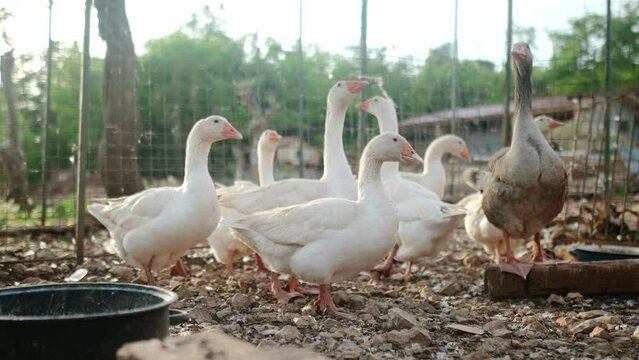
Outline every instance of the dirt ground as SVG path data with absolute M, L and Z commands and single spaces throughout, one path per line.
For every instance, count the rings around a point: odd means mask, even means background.
M 366 272 L 351 281 L 333 285 L 336 303 L 358 318 L 352 321 L 318 314 L 311 296 L 301 297 L 284 306 L 279 306 L 269 291 L 268 276 L 255 272 L 252 258 L 235 265 L 235 276 L 228 277 L 205 247 L 189 251 L 186 261 L 193 271 L 193 276 L 169 278 L 167 270 L 159 275 L 159 286 L 176 291 L 180 300 L 172 307 L 189 311 L 189 321 L 170 327 L 171 334 L 185 335 L 215 328 L 259 346 L 297 345 L 336 358 L 389 359 L 485 359 L 490 358 L 513 359 L 538 359 L 599 358 L 637 359 L 639 355 L 639 298 L 630 296 L 585 298 L 578 294 L 560 294 L 546 298 L 519 299 L 496 301 L 484 295 L 482 273 L 489 258 L 459 229 L 450 241 L 449 248 L 436 259 L 427 259 L 414 268 L 412 281 L 405 283 L 396 278 L 378 280 Z M 72 261 L 49 261 L 56 258 L 72 255 L 72 245 L 69 239 L 41 235 L 32 239 L 3 239 L 0 247 L 0 287 L 62 281 L 75 271 Z M 143 282 L 137 270 L 122 264 L 118 258 L 108 255 L 101 244 L 107 233 L 98 230 L 87 244 L 87 254 L 92 257 L 81 266 L 89 271 L 81 281 Z M 41 262 L 23 262 L 32 259 L 49 260 Z M 396 271 L 404 270 L 396 263 Z

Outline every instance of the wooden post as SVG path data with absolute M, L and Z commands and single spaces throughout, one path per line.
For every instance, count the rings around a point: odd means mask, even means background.
M 89 49 L 90 41 L 90 18 L 91 14 L 92 0 L 86 0 L 85 7 L 85 21 L 83 47 L 83 56 L 81 74 L 80 108 L 79 131 L 78 161 L 77 168 L 76 207 L 76 227 L 75 231 L 76 245 L 76 259 L 78 265 L 82 264 L 84 259 L 84 232 L 86 184 L 86 165 L 87 143 L 87 123 L 89 102 L 90 59 Z

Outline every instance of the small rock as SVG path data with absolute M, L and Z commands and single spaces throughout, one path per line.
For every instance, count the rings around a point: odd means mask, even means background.
M 0 279 L 7 279 L 9 276 L 9 272 L 5 271 L 0 271 Z
M 375 304 L 371 303 L 368 303 L 361 311 L 364 313 L 369 314 L 373 316 L 380 316 L 381 314 L 380 310 L 379 309 Z
M 463 287 L 462 286 L 459 282 L 450 281 L 437 285 L 433 290 L 437 293 L 441 295 L 448 296 L 452 296 L 457 294 L 462 291 L 463 291 Z
M 317 322 L 313 317 L 309 316 L 300 316 L 302 317 L 297 317 L 293 319 L 293 323 L 299 328 L 306 328 L 311 327 L 317 324 Z
M 343 324 L 339 321 L 335 319 L 331 318 L 327 318 L 323 320 L 322 319 L 321 324 L 322 326 L 328 328 L 335 328 L 343 326 L 341 325 Z
M 286 325 L 274 335 L 274 338 L 279 341 L 283 340 L 287 342 L 291 342 L 295 340 L 303 338 L 302 337 L 302 335 L 299 330 L 295 327 L 291 325 Z
M 569 320 L 567 317 L 561 316 L 563 317 L 560 317 L 555 321 L 557 325 L 564 327 L 568 326 Z
M 378 346 L 382 344 L 386 341 L 384 337 L 384 336 L 378 334 L 372 336 L 369 341 L 371 346 Z
M 506 337 L 511 334 L 513 332 L 505 328 L 498 328 L 496 329 L 489 330 L 490 334 L 496 337 Z
M 198 323 L 202 323 L 204 322 L 209 323 L 213 322 L 213 319 L 210 312 L 208 308 L 203 305 L 196 305 L 189 313 L 189 317 L 194 320 Z
M 26 273 L 27 267 L 23 264 L 18 263 L 13 266 L 13 272 L 19 275 L 23 275 Z
M 219 319 L 223 319 L 231 315 L 233 312 L 231 308 L 232 307 L 225 307 L 225 308 L 216 312 L 216 317 Z
M 31 277 L 36 277 L 40 276 L 40 271 L 35 267 L 29 267 L 31 268 L 27 268 L 25 272 L 25 275 Z
M 524 348 L 535 348 L 539 347 L 540 343 L 541 342 L 537 339 L 529 339 L 531 340 L 527 340 L 521 343 L 520 346 Z
M 362 356 L 365 351 L 360 347 L 351 341 L 345 340 L 342 344 L 337 347 L 336 351 L 338 352 L 337 359 L 358 359 Z
M 634 340 L 639 340 L 639 326 L 637 326 L 634 331 L 632 335 L 632 338 L 636 339 Z
M 565 299 L 566 301 L 574 303 L 582 303 L 584 299 L 584 296 L 578 292 L 570 292 L 566 294 Z
M 56 257 L 56 255 L 49 249 L 45 249 L 38 249 L 35 253 L 35 259 L 49 260 L 57 258 Z
M 361 331 L 356 328 L 352 327 L 347 327 L 349 328 L 342 328 L 337 331 L 341 333 L 346 337 L 351 338 L 358 338 L 362 336 L 362 335 Z
M 485 331 L 481 328 L 473 326 L 469 326 L 461 324 L 457 324 L 453 323 L 446 326 L 448 328 L 457 330 L 471 334 L 476 335 L 482 335 Z
M 489 331 L 505 327 L 505 325 L 510 321 L 501 319 L 495 319 L 483 325 L 483 329 L 487 331 Z
M 415 326 L 409 330 L 407 335 L 410 340 L 410 342 L 419 344 L 423 346 L 430 346 L 432 343 L 432 338 L 429 332 L 424 328 L 419 326 Z
M 120 266 L 115 266 L 110 269 L 109 273 L 123 281 L 128 281 L 132 280 L 135 276 L 135 270 L 127 266 L 123 266 L 119 265 Z
M 498 337 L 493 337 L 485 339 L 480 347 L 481 352 L 491 353 L 497 355 L 507 353 L 509 349 L 513 346 L 511 344 L 511 340 Z
M 551 339 L 546 339 L 548 340 L 543 340 L 543 344 L 546 349 L 551 350 L 557 349 L 557 348 L 565 346 L 569 346 L 571 345 L 567 342 L 559 340 Z
M 547 302 L 552 305 L 566 305 L 566 302 L 562 296 L 556 294 L 552 294 L 547 298 Z
M 596 337 L 601 338 L 606 338 L 607 336 L 608 335 L 606 330 L 605 329 L 598 326 L 597 326 L 590 332 L 589 337 L 592 338 Z
M 251 304 L 251 302 L 248 296 L 242 293 L 237 293 L 232 297 L 231 301 L 231 305 L 233 309 L 241 311 L 242 310 L 249 308 Z
M 612 345 L 606 341 L 604 340 L 605 341 L 598 342 L 591 344 L 585 349 L 584 354 L 585 355 L 589 355 L 598 357 L 601 356 L 605 356 L 611 354 L 613 351 Z
M 610 324 L 621 324 L 621 319 L 617 316 L 600 316 L 600 317 L 589 319 L 582 322 L 570 328 L 570 333 L 575 334 L 589 332 L 595 327 L 598 326 Z
M 38 265 L 37 264 L 36 268 L 40 275 L 53 275 L 55 272 L 53 268 L 48 264 L 43 263 Z
M 313 316 L 317 315 L 317 306 L 314 305 L 314 303 L 310 303 L 302 307 L 301 311 L 300 311 L 302 315 L 309 316 Z
M 618 337 L 613 340 L 613 344 L 614 348 L 626 348 L 631 346 L 632 344 L 632 340 L 628 337 Z
M 414 326 L 418 326 L 419 324 L 415 316 L 414 315 L 396 307 L 394 307 L 388 310 L 388 314 L 390 318 L 392 324 L 395 329 L 408 329 Z
M 577 313 L 577 317 L 581 319 L 591 319 L 607 315 L 604 311 L 600 310 L 590 310 L 592 311 L 588 311 Z
M 99 272 L 103 272 L 107 269 L 105 264 L 104 261 L 98 259 L 92 258 L 90 258 L 82 265 L 92 273 Z
M 473 352 L 462 358 L 465 360 L 486 360 L 491 359 L 491 356 L 490 355 L 483 352 Z
M 396 330 L 392 330 L 392 331 L 385 333 L 384 336 L 385 341 L 397 346 L 401 346 L 406 345 L 409 341 L 409 339 L 404 332 Z

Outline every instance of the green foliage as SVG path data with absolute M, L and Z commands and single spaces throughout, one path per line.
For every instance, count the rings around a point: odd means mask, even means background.
M 606 23 L 605 16 L 601 15 L 590 14 L 571 21 L 571 30 L 563 32 L 554 32 L 550 34 L 554 49 L 553 56 L 549 68 L 545 71 L 543 76 L 548 84 L 548 92 L 554 94 L 573 94 L 599 92 L 604 92 L 604 80 Z M 612 74 L 612 86 L 617 89 L 632 88 L 636 89 L 639 85 L 639 2 L 630 2 L 624 5 L 623 15 L 611 18 Z

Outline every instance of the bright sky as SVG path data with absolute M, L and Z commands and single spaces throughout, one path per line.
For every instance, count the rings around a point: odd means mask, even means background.
M 179 29 L 205 5 L 209 5 L 223 22 L 223 29 L 232 37 L 236 38 L 249 33 L 258 33 L 261 41 L 271 36 L 289 50 L 295 43 L 299 34 L 299 0 L 217 0 L 213 1 L 197 0 L 127 0 L 127 12 L 137 53 L 142 54 L 146 40 L 164 36 Z M 368 48 L 386 47 L 389 60 L 412 55 L 420 62 L 427 57 L 429 49 L 453 40 L 454 22 L 454 1 L 398 0 L 368 0 Z M 504 61 L 507 0 L 459 0 L 458 21 L 459 56 L 463 59 L 485 59 L 500 65 Z M 360 0 L 303 0 L 303 44 L 313 44 L 326 51 L 351 55 L 347 48 L 360 42 Z M 534 26 L 537 30 L 535 56 L 540 65 L 552 55 L 552 45 L 548 36 L 549 31 L 569 29 L 569 19 L 579 17 L 588 12 L 605 13 L 605 0 L 513 0 L 514 23 L 519 26 Z M 6 31 L 12 39 L 17 53 L 38 53 L 47 47 L 48 0 L 12 0 L 1 4 L 15 16 L 6 23 Z M 84 23 L 84 0 L 54 0 L 52 35 L 54 40 L 69 43 L 82 40 Z M 103 56 L 106 47 L 98 35 L 96 10 L 93 8 L 91 47 L 91 56 Z M 617 13 L 624 2 L 637 0 L 613 0 L 613 13 Z M 6 45 L 2 44 L 0 50 L 6 52 Z

